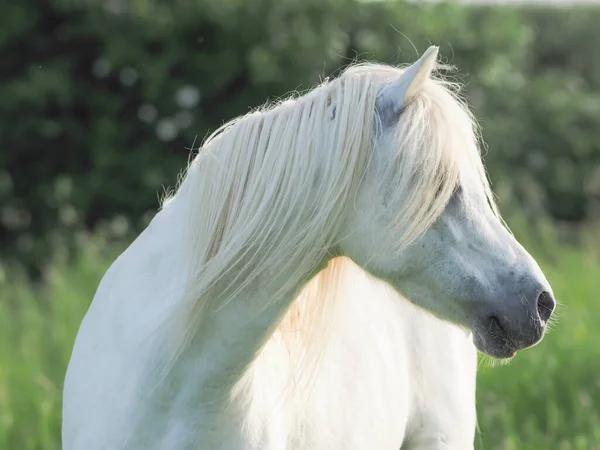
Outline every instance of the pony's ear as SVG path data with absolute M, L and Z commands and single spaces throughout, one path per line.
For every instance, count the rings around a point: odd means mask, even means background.
M 430 76 L 434 68 L 438 53 L 440 47 L 434 46 L 430 46 L 418 60 L 406 69 L 401 76 L 382 89 L 377 96 L 376 107 L 382 119 L 387 122 L 387 121 L 397 117 L 407 103 L 421 91 L 425 82 Z

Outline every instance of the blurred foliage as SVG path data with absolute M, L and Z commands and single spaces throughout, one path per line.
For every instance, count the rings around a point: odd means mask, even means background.
M 442 58 L 461 69 L 457 80 L 466 83 L 466 93 L 488 144 L 485 159 L 504 209 L 523 203 L 532 217 L 548 212 L 559 221 L 581 222 L 600 214 L 600 142 L 597 131 L 600 103 L 600 8 L 591 6 L 566 9 L 477 7 L 451 4 L 420 4 L 391 1 L 368 2 L 355 0 L 106 0 L 57 0 L 49 2 L 3 2 L 0 6 L 5 25 L 0 29 L 0 141 L 0 244 L 3 256 L 39 268 L 57 244 L 68 244 L 77 230 L 94 227 L 106 220 L 116 236 L 144 227 L 165 187 L 174 185 L 190 154 L 190 148 L 226 120 L 289 91 L 306 89 L 354 60 L 371 59 L 395 64 L 412 61 L 430 42 L 441 45 Z

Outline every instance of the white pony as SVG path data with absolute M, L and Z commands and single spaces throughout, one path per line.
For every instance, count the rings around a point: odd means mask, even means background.
M 478 149 L 474 120 L 449 83 L 433 78 L 438 49 L 432 46 L 415 64 L 403 69 L 368 64 L 351 67 L 335 80 L 325 82 L 304 96 L 253 112 L 227 124 L 206 141 L 178 189 L 147 228 L 107 271 L 78 333 L 64 385 L 63 444 L 66 450 L 134 449 L 329 450 L 469 449 L 474 447 L 476 349 L 503 359 L 540 341 L 554 306 L 552 291 L 536 263 L 503 226 L 494 206 Z

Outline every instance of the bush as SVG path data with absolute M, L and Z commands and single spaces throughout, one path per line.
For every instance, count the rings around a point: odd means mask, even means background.
M 485 159 L 504 205 L 523 204 L 534 214 L 548 212 L 557 220 L 584 221 L 597 213 L 600 198 L 600 150 L 595 127 L 600 111 L 600 55 L 595 51 L 600 40 L 600 8 L 547 9 L 514 9 L 441 4 L 427 5 L 397 2 L 369 2 L 338 0 L 239 0 L 104 2 L 44 2 L 34 8 L 25 2 L 4 2 L 0 9 L 8 24 L 0 30 L 0 50 L 3 56 L 0 89 L 0 243 L 5 258 L 18 259 L 36 269 L 59 240 L 69 242 L 77 229 L 94 227 L 109 219 L 116 234 L 142 228 L 166 186 L 173 186 L 190 153 L 190 147 L 223 122 L 273 98 L 294 90 L 308 88 L 353 60 L 366 58 L 395 63 L 412 61 L 416 56 L 411 40 L 421 52 L 431 42 L 440 43 L 443 57 L 461 69 L 461 80 L 467 82 L 466 92 L 490 147 Z

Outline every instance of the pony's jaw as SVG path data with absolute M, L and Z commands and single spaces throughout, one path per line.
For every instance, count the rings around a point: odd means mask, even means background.
M 513 270 L 509 264 L 494 271 L 484 269 L 480 271 L 473 270 L 471 265 L 460 266 L 457 260 L 444 263 L 453 266 L 455 270 L 450 272 L 436 263 L 424 270 L 406 268 L 394 274 L 379 274 L 386 281 L 405 298 L 431 312 L 439 318 L 466 328 L 472 331 L 474 344 L 479 351 L 495 358 L 511 358 L 520 350 L 534 346 L 542 340 L 556 303 L 549 285 L 543 276 L 538 276 L 538 271 L 520 264 Z

